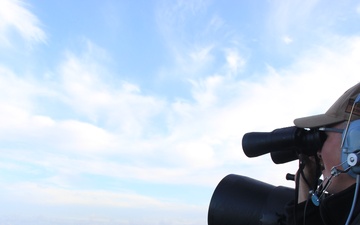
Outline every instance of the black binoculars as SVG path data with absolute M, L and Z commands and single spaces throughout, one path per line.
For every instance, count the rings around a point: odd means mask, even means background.
M 246 224 L 278 225 L 286 224 L 285 209 L 286 203 L 294 199 L 295 193 L 294 189 L 280 186 L 276 187 L 269 184 L 246 177 L 230 174 L 219 183 L 214 192 L 210 203 L 208 215 L 208 225 L 220 225 L 225 224 L 229 225 Z M 299 154 L 305 154 L 309 156 L 315 155 L 322 146 L 326 139 L 326 133 L 319 129 L 304 129 L 293 126 L 273 130 L 272 132 L 255 132 L 247 133 L 243 136 L 242 145 L 244 153 L 249 157 L 255 157 L 269 153 L 274 163 L 278 164 L 287 162 L 298 159 Z
M 253 132 L 247 133 L 243 136 L 242 143 L 242 147 L 245 154 L 249 157 L 256 157 L 270 152 L 272 159 L 274 163 L 279 164 L 289 162 L 293 160 L 298 159 L 298 154 L 304 154 L 310 156 L 315 155 L 317 151 L 321 148 L 323 144 L 326 139 L 326 133 L 318 129 L 305 129 L 292 126 L 293 127 L 288 127 L 276 129 L 271 132 Z

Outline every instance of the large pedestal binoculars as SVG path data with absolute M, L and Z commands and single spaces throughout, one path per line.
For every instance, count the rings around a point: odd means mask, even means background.
M 295 193 L 294 189 L 281 186 L 276 187 L 250 178 L 238 175 L 230 174 L 222 179 L 216 188 L 211 199 L 208 214 L 208 225 L 281 225 L 286 224 L 285 217 L 285 207 L 287 203 L 295 197 Z
M 286 204 L 295 198 L 295 190 L 287 187 L 279 186 L 278 187 L 246 177 L 230 174 L 221 180 L 214 192 L 210 204 L 208 214 L 208 225 L 286 225 L 285 208 Z M 277 129 L 270 132 L 255 132 L 247 133 L 243 136 L 242 145 L 244 153 L 249 157 L 256 157 L 270 152 L 273 162 L 277 164 L 284 163 L 297 159 L 299 154 L 315 155 L 322 146 L 326 139 L 326 133 L 318 129 L 304 129 L 293 126 Z
M 293 127 L 280 128 L 275 130 L 271 132 L 255 132 L 247 133 L 243 136 L 242 143 L 243 150 L 247 157 L 256 157 L 270 152 L 272 159 L 274 163 L 279 164 L 288 162 L 293 160 L 298 159 L 298 154 L 315 155 L 317 151 L 321 148 L 326 138 L 326 134 L 324 132 L 317 129 L 305 129 L 292 126 Z

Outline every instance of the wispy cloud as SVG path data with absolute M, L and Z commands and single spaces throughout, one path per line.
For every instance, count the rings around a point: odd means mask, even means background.
M 296 0 L 296 1 L 287 2 L 277 1 L 272 2 L 271 5 L 272 10 L 269 12 L 271 13 L 268 18 L 268 28 L 276 34 L 287 34 L 291 30 L 296 27 L 296 29 L 304 29 L 312 18 L 311 15 L 319 3 L 319 0 L 314 0 L 300 1 Z
M 31 43 L 34 42 L 46 42 L 46 36 L 45 32 L 41 29 L 41 25 L 39 19 L 30 11 L 25 7 L 26 3 L 21 0 L 2 0 L 0 3 L 0 45 L 9 45 L 14 44 L 11 40 L 14 36 L 11 34 L 14 29 L 22 38 Z
M 292 40 L 289 36 L 285 36 L 281 39 L 283 39 L 284 43 L 289 44 L 291 44 L 293 42 L 293 38 Z
M 171 74 L 174 69 L 176 75 L 185 79 L 202 77 L 212 73 L 213 68 L 222 66 L 217 62 L 224 60 L 231 64 L 232 68 L 236 65 L 242 64 L 242 58 L 240 54 L 237 50 L 238 46 L 233 44 L 235 38 L 232 30 L 228 28 L 223 18 L 217 14 L 209 16 L 205 13 L 211 2 L 207 1 L 196 1 L 189 3 L 183 1 L 179 1 L 174 4 L 165 3 L 158 8 L 156 16 L 158 27 L 163 37 L 172 59 L 174 59 L 174 68 L 169 68 Z M 226 40 L 229 42 L 224 44 L 222 40 Z

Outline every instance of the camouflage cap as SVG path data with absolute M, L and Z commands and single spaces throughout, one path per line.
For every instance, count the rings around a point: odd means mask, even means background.
M 360 92 L 360 83 L 359 83 L 347 90 L 328 110 L 323 114 L 294 119 L 294 123 L 297 127 L 304 128 L 312 128 L 325 126 L 338 123 L 344 121 L 348 121 L 352 107 L 354 102 L 356 98 Z M 360 119 L 360 104 L 357 104 L 354 109 L 351 119 L 352 120 Z

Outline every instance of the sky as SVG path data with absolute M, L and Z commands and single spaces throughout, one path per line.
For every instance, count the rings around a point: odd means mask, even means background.
M 44 225 L 91 225 L 207 225 L 208 206 L 214 190 L 222 178 L 229 174 L 245 176 L 276 186 L 294 187 L 294 183 L 285 179 L 286 173 L 295 173 L 298 165 L 296 161 L 278 165 L 274 164 L 268 154 L 253 158 L 246 157 L 242 149 L 242 136 L 249 132 L 269 132 L 278 128 L 292 126 L 295 118 L 324 113 L 343 92 L 360 81 L 360 3 L 351 0 L 337 1 L 314 0 L 274 1 L 154 0 L 71 0 L 53 1 L 31 0 L 0 0 L 0 200 L 0 224 L 9 225 L 31 224 Z

